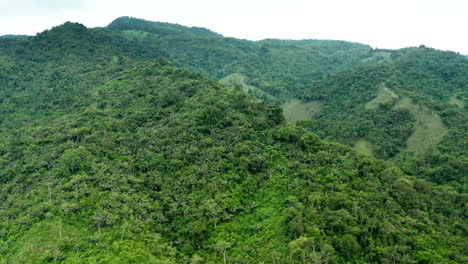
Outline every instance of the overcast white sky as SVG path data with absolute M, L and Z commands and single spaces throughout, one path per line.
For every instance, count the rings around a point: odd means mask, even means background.
M 119 16 L 132 16 L 149 20 L 176 23 L 188 26 L 206 27 L 225 36 L 256 40 L 267 38 L 308 39 L 334 39 L 365 43 L 374 47 L 395 49 L 404 47 L 421 45 L 468 54 L 468 0 L 280 0 L 152 0 L 0 0 L 0 35 L 9 34 L 25 34 L 32 35 L 68 21 L 79 22 L 89 27 L 105 26 Z

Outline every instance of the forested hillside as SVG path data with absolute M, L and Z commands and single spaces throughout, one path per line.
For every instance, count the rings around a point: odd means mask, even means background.
M 200 72 L 209 77 L 218 80 L 232 74 L 240 74 L 246 77 L 248 84 L 254 86 L 275 97 L 280 101 L 295 97 L 297 90 L 303 85 L 328 73 L 354 65 L 360 64 L 367 60 L 375 59 L 370 47 L 362 44 L 339 41 L 317 40 L 283 40 L 269 39 L 256 42 L 232 38 L 227 38 L 203 28 L 190 28 L 172 24 L 153 22 L 127 17 L 121 17 L 112 22 L 107 28 L 130 40 L 133 44 L 131 56 L 140 59 L 149 59 L 161 56 L 168 58 L 178 66 L 182 66 L 196 72 Z
M 466 102 L 468 87 L 468 61 L 461 56 L 452 52 L 443 52 L 423 47 L 398 50 L 374 50 L 365 45 L 341 41 L 309 40 L 265 40 L 255 42 L 225 37 L 203 28 L 190 28 L 172 24 L 152 22 L 123 16 L 106 27 L 133 42 L 130 50 L 138 53 L 130 56 L 140 59 L 156 58 L 160 56 L 168 58 L 176 64 L 222 82 L 231 87 L 238 87 L 262 100 L 283 105 L 285 116 L 293 123 L 299 120 L 313 120 L 312 131 L 329 140 L 345 143 L 368 155 L 395 161 L 408 173 L 426 178 L 438 183 L 452 182 L 456 184 L 463 184 L 467 168 L 466 152 L 467 130 Z
M 245 77 L 248 84 L 258 88 L 270 96 L 263 96 L 259 99 L 269 100 L 275 103 L 294 98 L 300 88 L 309 82 L 331 72 L 351 66 L 382 59 L 382 57 L 375 54 L 369 46 L 361 44 L 342 41 L 322 40 L 283 40 L 269 39 L 255 42 L 251 41 L 224 37 L 205 28 L 189 27 L 166 23 L 153 22 L 129 17 L 122 17 L 117 19 L 105 28 L 90 29 L 93 33 L 89 37 L 99 41 L 99 44 L 110 44 L 113 49 L 118 49 L 121 54 L 139 60 L 144 60 L 160 58 L 168 58 L 177 66 L 181 66 L 193 71 L 201 73 L 212 79 L 219 80 L 232 74 L 239 74 Z M 4 36 L 8 38 L 21 39 L 24 36 Z
M 0 263 L 466 263 L 466 202 L 467 196 L 462 183 L 466 156 L 460 142 L 464 135 L 466 76 L 459 69 L 466 66 L 455 54 L 442 53 L 446 65 L 456 63 L 451 71 L 440 73 L 425 61 L 418 61 L 422 54 L 438 53 L 424 48 L 403 50 L 389 58 L 384 51 L 372 51 L 364 45 L 337 42 L 269 40 L 254 42 L 225 38 L 207 30 L 135 20 L 140 28 L 126 29 L 127 22 L 136 23 L 124 17 L 105 28 L 88 29 L 80 24 L 67 23 L 29 38 L 1 38 L 0 46 Z M 397 118 L 402 139 L 409 139 L 418 121 L 411 111 L 425 112 L 426 108 L 436 111 L 448 131 L 437 146 L 442 158 L 452 155 L 439 163 L 454 167 L 456 178 L 434 181 L 428 167 L 405 163 L 402 169 L 389 162 L 362 155 L 348 146 L 324 141 L 309 129 L 330 140 L 321 124 L 325 117 L 353 120 L 357 115 L 341 115 L 328 102 L 334 102 L 341 110 L 344 94 L 355 96 L 347 87 L 358 90 L 362 97 L 359 102 L 393 131 L 392 119 Z M 297 92 L 304 98 L 320 101 L 321 109 L 313 122 L 299 122 L 299 127 L 287 122 L 279 106 L 260 101 L 245 90 L 228 88 L 214 80 L 234 73 L 239 82 L 261 89 L 280 102 Z M 260 59 L 259 66 L 250 66 L 268 74 L 252 73 L 233 57 L 224 42 L 231 43 L 241 53 L 243 44 L 253 49 L 244 57 Z M 275 75 L 286 67 L 301 66 L 301 59 L 320 66 L 303 76 L 291 77 Z M 432 96 L 418 96 L 420 76 L 446 84 L 442 89 L 451 89 L 450 96 L 433 85 Z M 398 88 L 402 78 L 410 78 L 410 68 L 395 72 L 406 64 L 429 68 L 423 75 L 415 75 L 411 89 Z M 175 38 L 177 43 L 191 42 L 185 53 L 170 49 L 169 38 Z M 369 89 L 359 89 L 354 76 L 361 76 Z M 437 104 L 445 106 L 447 100 L 453 108 L 436 109 Z M 372 136 L 383 132 L 369 125 Z M 382 139 L 394 139 L 384 129 Z M 350 135 L 360 119 L 349 125 Z M 365 63 L 357 68 L 344 70 L 347 66 Z M 275 55 L 261 55 L 263 48 Z M 276 58 L 290 58 L 283 65 Z M 310 87 L 298 88 L 315 79 Z M 389 59 L 399 67 L 386 65 Z M 219 69 L 222 64 L 235 70 Z M 371 103 L 381 93 L 383 99 Z M 411 105 L 426 102 L 419 108 Z M 342 49 L 348 45 L 349 55 Z M 414 59 L 404 62 L 413 53 Z M 174 65 L 185 65 L 189 70 Z
M 456 53 L 439 51 L 424 47 L 392 51 L 388 60 L 380 63 L 356 67 L 330 75 L 303 88 L 302 97 L 307 101 L 321 101 L 321 111 L 314 116 L 310 128 L 324 138 L 352 145 L 364 143 L 370 154 L 380 158 L 392 158 L 408 173 L 429 179 L 439 183 L 465 184 L 467 169 L 468 116 L 466 111 L 468 94 L 468 60 Z

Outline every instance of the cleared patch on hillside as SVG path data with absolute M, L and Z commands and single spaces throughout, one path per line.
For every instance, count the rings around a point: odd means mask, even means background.
M 79 239 L 78 230 L 73 227 L 57 221 L 49 221 L 45 222 L 39 223 L 34 226 L 27 232 L 23 238 L 23 244 L 15 257 L 20 261 L 17 263 L 33 263 L 28 261 L 33 259 L 38 261 L 34 263 L 54 262 L 61 257 L 61 250 L 65 249 L 70 250 L 74 250 L 75 244 Z
M 378 90 L 377 97 L 367 103 L 365 106 L 366 109 L 375 109 L 377 108 L 379 104 L 386 104 L 391 103 L 394 99 L 398 99 L 398 96 L 382 84 L 380 84 L 378 88 Z
M 373 146 L 371 142 L 364 140 L 360 140 L 354 145 L 354 150 L 355 148 L 356 152 L 369 156 L 373 156 Z
M 407 150 L 415 152 L 423 152 L 440 141 L 443 136 L 447 134 L 447 129 L 444 125 L 439 115 L 432 111 L 428 108 L 421 105 L 417 105 L 412 102 L 410 98 L 403 98 L 397 102 L 393 109 L 405 109 L 409 111 L 413 115 L 416 120 L 413 134 L 408 138 L 407 143 Z
M 122 36 L 130 40 L 142 40 L 146 38 L 150 35 L 157 36 L 156 34 L 152 34 L 147 32 L 136 30 L 124 30 L 120 32 L 122 32 Z
M 218 81 L 219 82 L 229 88 L 235 88 L 240 89 L 249 94 L 251 94 L 260 100 L 272 102 L 277 102 L 277 98 L 264 91 L 254 86 L 250 85 L 246 83 L 246 77 L 240 74 L 236 73 L 227 76 Z
M 452 96 L 449 101 L 449 104 L 455 105 L 460 108 L 464 108 L 464 101 L 460 99 L 455 96 Z
M 14 61 L 9 57 L 5 56 L 0 56 L 0 65 L 4 66 L 2 67 L 8 66 L 12 66 L 14 65 Z
M 389 60 L 391 56 L 391 54 L 390 52 L 380 51 L 378 52 L 374 52 L 371 57 L 370 57 L 363 59 L 362 58 L 362 62 L 367 63 L 374 63 L 376 62 Z
M 250 244 L 266 245 L 263 249 L 267 252 L 274 252 L 278 250 L 287 250 L 287 243 L 291 240 L 284 231 L 282 224 L 288 221 L 288 216 L 285 211 L 285 204 L 289 201 L 294 201 L 294 196 L 288 196 L 288 192 L 286 188 L 287 184 L 278 184 L 285 181 L 281 175 L 275 175 L 273 174 L 269 181 L 263 186 L 257 190 L 254 199 L 254 204 L 259 205 L 249 214 L 241 214 L 234 217 L 231 221 L 222 223 L 217 228 L 218 232 L 214 233 L 213 241 L 220 241 L 227 237 L 232 239 L 234 238 L 238 241 L 245 241 L 246 244 Z M 317 196 L 318 193 L 312 193 L 310 199 L 314 201 Z M 276 166 L 281 166 L 284 161 L 278 160 L 279 164 Z M 250 254 L 257 254 L 261 252 L 253 252 Z
M 294 99 L 283 104 L 281 107 L 283 109 L 283 113 L 286 119 L 293 124 L 301 120 L 308 120 L 312 119 L 313 115 L 317 113 L 321 110 L 321 102 L 317 101 L 304 102 L 300 100 Z
M 0 56 L 0 63 L 8 63 L 12 60 L 8 57 L 6 56 Z

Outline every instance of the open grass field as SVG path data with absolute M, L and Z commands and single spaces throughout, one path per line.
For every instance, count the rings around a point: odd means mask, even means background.
M 59 258 L 61 253 L 60 251 L 65 247 L 74 247 L 78 250 L 79 246 L 75 244 L 78 239 L 79 241 L 79 231 L 75 227 L 64 224 L 57 221 L 50 221 L 38 224 L 37 224 L 30 229 L 22 239 L 29 242 L 23 244 L 18 253 L 18 259 L 23 263 L 38 263 L 53 262 L 53 260 Z M 38 262 L 30 262 L 31 259 L 34 259 Z
M 218 81 L 227 87 L 232 88 L 238 87 L 244 91 L 245 92 L 253 95 L 257 98 L 261 100 L 273 102 L 277 101 L 276 100 L 276 98 L 268 93 L 263 91 L 260 89 L 254 86 L 248 84 L 247 85 L 245 76 L 242 75 L 237 73 L 235 73 L 227 76 Z
M 354 145 L 354 150 L 355 148 L 356 152 L 369 156 L 373 156 L 373 144 L 365 140 L 360 140 Z
M 380 84 L 378 88 L 378 90 L 377 97 L 367 103 L 365 106 L 366 109 L 375 109 L 377 108 L 379 104 L 386 104 L 391 103 L 394 99 L 398 99 L 398 96 L 382 84 Z
M 130 40 L 135 40 L 135 41 L 144 39 L 150 35 L 157 36 L 156 34 L 152 34 L 147 32 L 136 30 L 125 30 L 123 31 L 122 32 L 122 36 Z
M 458 106 L 460 108 L 464 108 L 464 101 L 460 99 L 459 100 L 456 96 L 452 96 L 449 101 L 449 104 L 452 104 Z
M 362 62 L 367 63 L 375 62 L 377 61 L 381 61 L 390 60 L 391 53 L 389 52 L 379 51 L 381 52 L 375 52 L 373 56 L 363 59 Z
M 416 120 L 415 127 L 413 134 L 408 138 L 407 145 L 407 150 L 414 152 L 423 152 L 440 141 L 443 136 L 447 134 L 447 129 L 444 125 L 439 115 L 438 115 L 426 107 L 412 103 L 411 98 L 402 98 L 394 107 L 394 109 L 407 109 L 414 116 Z
M 283 113 L 286 119 L 293 124 L 301 120 L 310 120 L 314 114 L 318 113 L 321 109 L 321 102 L 317 101 L 313 101 L 305 102 L 295 99 L 287 102 L 282 105 Z

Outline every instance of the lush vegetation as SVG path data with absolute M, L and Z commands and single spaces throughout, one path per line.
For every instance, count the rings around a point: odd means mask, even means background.
M 247 84 L 252 85 L 281 100 L 295 97 L 298 90 L 303 85 L 328 73 L 370 60 L 374 60 L 374 54 L 369 46 L 342 41 L 313 40 L 294 41 L 270 39 L 255 42 L 231 38 L 227 38 L 202 28 L 189 28 L 177 25 L 153 22 L 127 17 L 123 17 L 115 20 L 107 27 L 132 42 L 132 48 L 129 53 L 132 57 L 142 59 L 149 59 L 162 56 L 171 60 L 178 66 L 182 66 L 196 72 L 200 72 L 213 79 L 218 80 L 235 73 L 246 76 Z
M 312 122 L 300 122 L 298 127 L 285 121 L 281 108 L 258 100 L 240 89 L 230 89 L 208 78 L 219 78 L 239 71 L 209 72 L 193 52 L 202 47 L 208 52 L 211 47 L 198 44 L 179 56 L 166 50 L 171 37 L 182 43 L 181 38 L 190 35 L 198 41 L 230 41 L 254 47 L 259 43 L 228 39 L 203 29 L 136 21 L 149 27 L 136 33 L 122 28 L 129 19 L 122 19 L 109 28 L 88 29 L 78 24 L 68 23 L 28 39 L 0 38 L 0 263 L 466 263 L 466 194 L 461 184 L 447 184 L 445 178 L 436 183 L 426 180 L 425 176 L 432 180 L 436 162 L 452 170 L 456 182 L 461 182 L 465 148 L 459 144 L 464 135 L 464 113 L 457 103 L 441 110 L 435 107 L 455 98 L 463 102 L 466 75 L 447 77 L 461 87 L 449 95 L 434 88 L 433 98 L 412 96 L 397 89 L 398 79 L 385 85 L 401 97 L 411 97 L 415 104 L 427 99 L 426 107 L 437 110 L 450 132 L 431 154 L 400 156 L 402 169 L 389 162 L 358 154 L 348 146 L 322 141 L 311 129 L 326 137 L 321 124 L 325 117 L 320 116 Z M 412 132 L 415 119 L 408 110 L 391 110 L 395 102 L 380 104 L 374 109 L 366 109 L 365 104 L 378 94 L 376 86 L 395 69 L 383 64 L 360 66 L 356 69 L 326 76 L 348 62 L 336 58 L 337 64 L 325 65 L 329 70 L 315 69 L 323 79 L 313 83 L 314 89 L 303 89 L 304 97 L 322 101 L 318 115 L 330 110 L 330 116 L 338 113 L 328 102 L 340 103 L 346 94 L 362 94 L 361 111 L 347 103 L 351 113 L 358 112 L 380 122 L 362 133 L 371 141 L 373 137 L 390 138 L 387 133 L 398 133 L 392 144 L 403 145 Z M 304 45 L 304 53 L 319 41 L 296 42 L 271 40 L 261 44 L 276 43 L 275 52 L 286 58 L 299 46 Z M 267 64 L 273 57 L 257 55 L 261 59 L 268 58 L 259 69 L 271 67 L 270 77 L 257 73 L 260 88 L 271 95 L 275 89 L 265 89 L 266 79 L 270 80 L 281 63 Z M 356 76 L 367 77 L 347 91 L 341 91 L 340 83 Z M 208 65 L 241 65 L 227 57 L 224 62 L 216 62 L 217 56 L 204 55 Z M 322 42 L 322 49 L 335 50 L 335 45 L 356 45 L 342 42 Z M 154 57 L 167 57 L 203 74 L 176 67 L 168 60 Z M 354 138 L 354 122 L 340 131 Z M 365 62 L 385 61 L 374 53 Z M 409 92 L 416 94 L 420 86 L 416 85 Z M 286 94 L 295 92 L 297 87 L 284 90 Z M 353 120 L 358 114 L 339 117 Z M 230 54 L 228 47 L 214 45 Z M 380 152 L 390 153 L 393 147 L 387 147 Z M 422 158 L 435 161 L 420 164 Z M 283 87 L 280 81 L 270 87 Z M 320 63 L 310 56 L 311 63 Z M 463 61 L 454 70 L 464 67 Z
M 439 51 L 423 47 L 392 51 L 390 58 L 380 63 L 360 66 L 336 73 L 315 81 L 303 89 L 302 98 L 322 102 L 322 110 L 314 116 L 313 123 L 309 125 L 312 131 L 329 140 L 334 140 L 351 145 L 364 139 L 372 144 L 373 155 L 380 158 L 392 158 L 408 173 L 440 183 L 451 182 L 462 186 L 466 179 L 466 142 L 468 142 L 468 119 L 466 108 L 468 85 L 468 61 L 462 56 L 456 53 Z
M 467 142 L 466 92 L 468 88 L 468 62 L 465 57 L 458 54 L 430 49 L 423 46 L 395 51 L 389 50 L 373 50 L 364 45 L 340 41 L 309 40 L 297 41 L 272 39 L 254 42 L 224 37 L 206 29 L 185 27 L 178 25 L 152 22 L 128 17 L 122 17 L 114 21 L 107 27 L 118 35 L 131 41 L 123 51 L 130 57 L 141 60 L 162 57 L 168 58 L 178 66 L 182 66 L 216 80 L 221 79 L 225 85 L 239 87 L 260 99 L 276 104 L 285 103 L 284 109 L 290 121 L 295 122 L 301 119 L 313 119 L 312 131 L 326 139 L 352 145 L 365 141 L 370 147 L 366 151 L 376 157 L 397 160 L 399 165 L 404 167 L 406 172 L 433 180 L 438 183 L 454 181 L 458 183 L 463 182 L 466 166 L 466 143 L 453 145 L 457 141 Z M 374 100 L 374 107 L 370 109 L 365 107 L 380 94 L 382 86 L 397 97 L 390 96 L 384 103 Z M 405 107 L 398 107 L 398 101 L 412 99 L 412 104 Z M 300 98 L 307 102 L 291 105 L 286 102 Z M 322 110 L 317 114 L 317 104 Z M 422 117 L 421 112 L 431 113 Z M 421 107 L 426 111 L 416 111 Z

